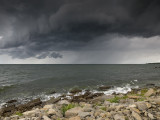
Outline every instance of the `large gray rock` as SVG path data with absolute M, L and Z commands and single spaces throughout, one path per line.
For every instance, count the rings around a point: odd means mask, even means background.
M 135 119 L 136 120 L 142 120 L 141 116 L 137 113 L 133 111 L 132 114 L 132 115 Z
M 136 104 L 138 109 L 144 111 L 142 110 L 147 110 L 148 108 L 146 104 L 144 103 L 146 102 L 137 102 Z
M 114 116 L 114 120 L 125 120 L 125 117 L 123 115 L 117 114 L 115 115 Z
M 72 117 L 79 115 L 77 114 L 81 112 L 82 112 L 83 109 L 80 107 L 77 107 L 70 109 L 65 112 L 65 117 L 69 118 Z
M 153 89 L 151 87 L 144 95 L 144 96 L 149 97 L 155 93 Z

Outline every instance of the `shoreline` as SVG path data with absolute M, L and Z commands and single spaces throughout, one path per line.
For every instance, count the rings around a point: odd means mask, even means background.
M 131 119 L 141 120 L 160 119 L 160 115 L 158 111 L 160 111 L 160 87 L 156 86 L 152 87 L 145 88 L 133 89 L 129 92 L 125 94 L 120 93 L 118 94 L 114 93 L 111 95 L 106 95 L 103 93 L 94 93 L 88 90 L 87 92 L 87 90 L 81 94 L 79 94 L 83 92 L 82 91 L 77 89 L 70 91 L 70 97 L 66 96 L 65 94 L 55 98 L 54 97 L 47 101 L 43 102 L 38 98 L 29 102 L 25 104 L 16 105 L 14 100 L 8 101 L 8 106 L 0 109 L 0 120 L 26 120 L 30 119 L 37 120 L 95 120 L 93 119 L 102 120 L 111 120 L 109 119 L 118 120 L 133 120 Z M 158 114 L 155 113 L 158 112 Z

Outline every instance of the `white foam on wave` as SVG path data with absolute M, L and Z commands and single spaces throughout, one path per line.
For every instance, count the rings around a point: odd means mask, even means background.
M 96 93 L 104 93 L 106 95 L 110 95 L 114 93 L 118 94 L 122 93 L 120 94 L 125 94 L 129 92 L 134 88 L 136 88 L 136 89 L 140 87 L 138 86 L 132 86 L 129 84 L 126 85 L 122 87 L 116 87 L 116 86 L 106 91 L 100 91 L 94 90 L 91 92 Z

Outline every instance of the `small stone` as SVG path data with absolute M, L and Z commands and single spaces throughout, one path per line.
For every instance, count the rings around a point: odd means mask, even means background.
M 69 120 L 80 120 L 82 119 L 78 116 L 74 117 L 69 118 Z
M 130 110 L 135 112 L 139 114 L 142 113 L 137 109 L 132 107 L 131 109 L 130 107 Z
M 79 112 L 78 116 L 83 119 L 89 116 L 91 116 L 90 112 Z
M 114 114 L 114 119 L 117 120 L 125 120 L 125 117 L 121 115 L 117 114 L 115 116 Z
M 111 104 L 109 101 L 104 101 L 104 105 L 107 106 Z
M 146 102 L 145 103 L 147 107 L 147 108 L 151 108 L 152 105 L 150 103 Z
M 141 116 L 137 113 L 136 112 L 132 112 L 132 116 L 137 120 L 142 120 Z
M 89 112 L 93 111 L 93 108 L 91 107 L 85 107 L 87 106 L 83 107 L 83 112 Z
M 62 100 L 57 103 L 60 105 L 67 105 L 71 103 L 66 100 Z
M 134 104 L 130 105 L 129 104 L 129 108 L 135 107 L 134 108 L 137 106 Z
M 154 118 L 153 114 L 149 113 L 148 112 L 148 117 L 150 117 L 151 119 L 155 119 Z
M 128 98 L 133 99 L 139 99 L 141 97 L 139 96 L 128 96 Z

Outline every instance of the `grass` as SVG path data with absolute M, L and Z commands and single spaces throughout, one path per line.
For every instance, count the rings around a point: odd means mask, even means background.
M 149 90 L 145 88 L 141 90 L 141 96 L 145 96 L 143 95 Z
M 129 97 L 126 95 L 122 96 L 124 97 L 120 97 L 114 96 L 116 97 L 106 100 L 112 103 L 119 103 L 119 100 L 123 99 L 127 99 Z
M 112 103 L 118 103 L 121 98 L 122 97 L 120 97 L 114 96 L 116 97 L 106 100 Z
M 70 109 L 75 107 L 75 104 L 69 104 L 67 105 L 63 105 L 61 109 L 63 116 L 65 116 L 65 112 Z
M 20 112 L 18 110 L 15 114 L 19 116 L 23 116 L 24 115 Z
M 100 109 L 104 111 L 108 110 L 107 109 L 106 107 L 101 107 Z

